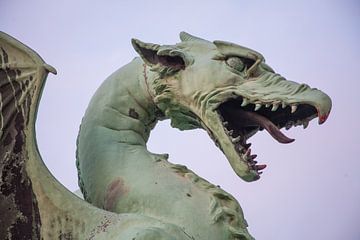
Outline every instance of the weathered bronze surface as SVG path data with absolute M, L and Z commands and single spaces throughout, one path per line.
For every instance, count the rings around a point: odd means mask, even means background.
M 172 126 L 182 130 L 198 128 L 204 129 L 226 156 L 236 174 L 246 181 L 254 181 L 260 178 L 261 171 L 267 166 L 256 162 L 256 155 L 251 154 L 249 138 L 264 128 L 276 141 L 287 143 L 294 141 L 279 130 L 299 125 L 306 127 L 309 121 L 317 117 L 320 124 L 326 121 L 331 109 L 331 100 L 327 95 L 306 85 L 289 81 L 274 72 L 260 53 L 238 45 L 222 41 L 207 41 L 184 32 L 180 33 L 181 42 L 175 45 L 162 45 L 146 43 L 133 39 L 132 44 L 140 56 L 111 75 L 98 89 L 91 101 L 82 122 L 77 144 L 77 163 L 80 187 L 86 201 L 75 196 L 54 179 L 42 161 L 37 148 L 34 128 L 39 100 L 48 72 L 56 74 L 56 70 L 47 64 L 31 49 L 4 33 L 0 33 L 0 239 L 215 239 L 253 239 L 248 232 L 241 208 L 236 199 L 228 193 L 198 176 L 184 166 L 170 163 L 167 155 L 153 154 L 147 150 L 146 145 L 150 132 L 159 120 L 170 118 Z

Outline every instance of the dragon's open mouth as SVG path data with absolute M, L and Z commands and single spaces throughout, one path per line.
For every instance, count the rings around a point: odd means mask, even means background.
M 279 130 L 284 127 L 288 129 L 293 126 L 303 125 L 306 128 L 310 120 L 317 116 L 317 111 L 314 106 L 307 104 L 289 104 L 276 102 L 269 104 L 259 102 L 253 103 L 248 102 L 248 100 L 242 97 L 237 97 L 239 98 L 229 100 L 221 104 L 218 108 L 218 113 L 222 122 L 225 132 L 233 144 L 236 151 L 242 160 L 245 161 L 249 168 L 250 169 L 256 171 L 259 175 L 266 165 L 262 164 L 257 165 L 257 161 L 255 161 L 256 155 L 251 155 L 250 143 L 246 141 L 258 131 L 265 129 L 274 139 L 281 143 L 290 143 L 294 141 L 294 139 L 289 138 Z

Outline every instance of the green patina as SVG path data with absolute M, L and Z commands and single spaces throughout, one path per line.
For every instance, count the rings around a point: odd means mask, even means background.
M 193 173 L 185 167 L 175 165 L 156 155 L 151 153 L 145 148 L 149 133 L 158 120 L 169 118 L 172 126 L 181 130 L 201 128 L 206 130 L 219 148 L 223 151 L 237 175 L 246 181 L 253 181 L 259 179 L 262 169 L 266 166 L 256 164 L 255 155 L 251 155 L 247 140 L 259 130 L 264 128 L 279 142 L 287 143 L 293 141 L 280 132 L 279 128 L 307 123 L 318 115 L 321 120 L 327 117 L 331 107 L 331 102 L 328 96 L 316 89 L 287 80 L 274 72 L 266 63 L 262 55 L 250 49 L 230 43 L 221 41 L 210 42 L 182 32 L 180 36 L 182 41 L 175 45 L 162 45 L 145 43 L 133 38 L 132 44 L 140 56 L 110 76 L 96 92 L 84 116 L 78 140 L 78 153 L 77 158 L 80 186 L 86 200 L 98 207 L 119 213 L 128 212 L 139 213 L 178 225 L 196 239 L 231 239 L 242 235 L 244 239 L 251 239 L 246 230 L 246 225 L 240 206 L 232 196 Z M 119 177 L 122 183 L 119 187 L 119 194 L 108 193 Z M 139 114 L 137 120 L 131 119 L 126 114 L 131 108 Z M 110 209 L 106 203 L 116 195 L 115 199 Z
M 212 42 L 181 32 L 181 42 L 175 45 L 162 45 L 145 43 L 133 38 L 132 44 L 140 56 L 111 75 L 99 88 L 92 99 L 83 119 L 77 142 L 77 164 L 79 176 L 79 184 L 85 198 L 91 205 L 76 197 L 55 181 L 42 162 L 36 146 L 34 135 L 34 125 L 39 97 L 48 71 L 55 71 L 43 62 L 33 51 L 1 32 L 1 46 L 4 51 L 1 56 L 1 97 L 6 96 L 6 106 L 1 99 L 1 117 L 6 121 L 1 126 L 1 132 L 22 133 L 17 141 L 21 141 L 23 152 L 3 134 L 0 143 L 8 148 L 1 163 L 2 175 L 6 176 L 10 170 L 28 181 L 26 191 L 32 198 L 32 213 L 26 212 L 28 218 L 36 219 L 27 226 L 19 225 L 15 214 L 24 215 L 21 203 L 15 201 L 19 193 L 18 187 L 8 190 L 15 180 L 2 180 L 0 186 L 2 205 L 15 207 L 7 214 L 15 216 L 3 225 L 5 236 L 16 228 L 29 234 L 33 233 L 46 239 L 237 239 L 253 239 L 247 231 L 247 225 L 240 206 L 236 199 L 227 192 L 203 179 L 184 166 L 170 163 L 167 154 L 155 154 L 148 151 L 146 147 L 150 132 L 155 126 L 158 120 L 171 119 L 171 125 L 181 130 L 200 128 L 205 130 L 225 155 L 236 174 L 246 181 L 256 181 L 265 167 L 255 161 L 256 155 L 251 154 L 249 139 L 260 130 L 266 130 L 276 140 L 282 143 L 289 143 L 293 141 L 282 133 L 280 129 L 300 125 L 306 127 L 309 121 L 318 117 L 321 124 L 325 121 L 331 109 L 331 100 L 327 95 L 316 89 L 287 80 L 274 72 L 265 62 L 264 57 L 256 51 L 231 43 L 220 41 Z M 5 117 L 9 109 L 20 116 L 12 120 Z M 29 74 L 25 71 L 30 71 L 34 79 L 32 84 L 25 85 Z M 26 164 L 19 172 L 11 165 Z M 15 82 L 20 84 L 21 90 L 12 90 Z M 28 67 L 19 68 L 24 59 L 28 59 L 23 65 Z M 18 99 L 30 99 L 24 103 Z M 13 63 L 4 62 L 11 58 Z

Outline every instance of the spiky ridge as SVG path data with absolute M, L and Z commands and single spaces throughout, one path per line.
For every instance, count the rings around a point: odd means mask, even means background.
M 204 179 L 200 177 L 190 170 L 185 166 L 177 164 L 172 164 L 167 162 L 176 173 L 188 179 L 197 187 L 209 193 L 211 197 L 210 198 L 210 204 L 209 213 L 212 218 L 214 224 L 220 223 L 227 227 L 230 234 L 233 238 L 230 239 L 249 239 L 249 235 L 245 229 L 249 226 L 243 216 L 243 212 L 239 204 L 234 197 L 220 188 L 220 186 L 216 186 L 210 183 Z

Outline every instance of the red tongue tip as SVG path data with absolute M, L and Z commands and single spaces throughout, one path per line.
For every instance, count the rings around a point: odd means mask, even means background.
M 289 138 L 289 139 L 286 143 L 285 141 L 286 144 L 291 143 L 295 141 L 295 139 Z
M 286 144 L 291 143 L 296 140 L 288 137 L 279 130 L 275 125 L 271 124 L 270 126 L 267 126 L 266 130 L 269 132 L 272 137 L 280 143 Z
M 287 144 L 291 143 L 295 141 L 295 139 L 289 138 L 284 135 L 286 138 L 281 138 L 283 137 L 279 138 L 275 138 L 278 142 L 283 144 Z

